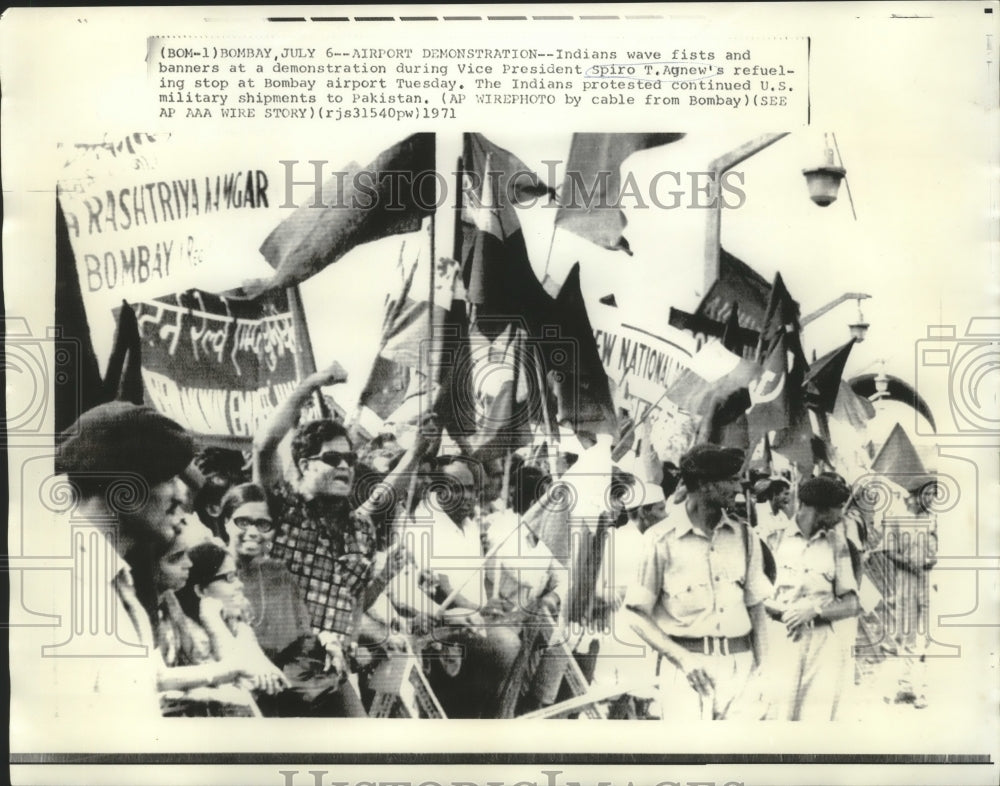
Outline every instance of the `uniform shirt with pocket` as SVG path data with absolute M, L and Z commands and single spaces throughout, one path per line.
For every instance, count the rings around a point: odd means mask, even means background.
M 739 637 L 750 633 L 752 626 L 747 609 L 761 602 L 770 595 L 771 586 L 764 573 L 760 543 L 756 537 L 746 538 L 742 524 L 725 515 L 709 536 L 695 528 L 683 506 L 679 506 L 668 518 L 649 529 L 643 536 L 636 579 L 626 592 L 625 606 L 650 613 L 660 629 L 669 635 L 688 637 Z M 750 545 L 750 555 L 747 559 L 747 539 Z
M 816 531 L 807 539 L 795 524 L 775 534 L 771 542 L 774 553 L 777 571 L 773 600 L 774 606 L 784 609 L 804 599 L 812 603 L 823 605 L 850 592 L 859 592 L 846 539 L 838 529 Z

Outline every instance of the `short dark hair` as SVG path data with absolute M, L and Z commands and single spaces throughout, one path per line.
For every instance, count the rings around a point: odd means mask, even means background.
M 229 489 L 231 484 L 229 480 L 219 475 L 209 475 L 194 495 L 192 506 L 201 521 L 207 526 L 214 531 L 216 523 L 208 512 L 208 506 L 219 505 Z
M 297 464 L 301 459 L 315 456 L 325 442 L 342 437 L 351 444 L 346 428 L 340 422 L 330 419 L 318 419 L 299 425 L 291 444 L 291 450 L 293 461 Z
M 710 482 L 704 479 L 700 476 L 696 474 L 689 474 L 682 471 L 680 474 L 681 481 L 688 492 L 694 492 L 698 491 L 703 483 Z
M 195 546 L 187 553 L 192 564 L 189 575 L 188 581 L 185 587 L 175 593 L 178 601 L 187 616 L 197 621 L 200 615 L 200 598 L 195 591 L 195 587 L 203 588 L 208 585 L 217 574 L 219 569 L 230 554 L 228 550 L 216 541 L 209 540 Z
M 263 488 L 254 483 L 244 483 L 230 488 L 222 499 L 220 516 L 222 524 L 219 535 L 228 544 L 228 533 L 224 525 L 232 516 L 233 512 L 244 504 L 261 502 L 268 505 L 269 515 L 271 511 L 269 500 Z

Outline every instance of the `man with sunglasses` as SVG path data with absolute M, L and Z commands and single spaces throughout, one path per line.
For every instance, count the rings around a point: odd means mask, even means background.
M 328 418 L 297 424 L 301 410 L 311 395 L 322 387 L 346 382 L 347 373 L 336 361 L 328 368 L 306 378 L 254 439 L 254 480 L 266 489 L 277 526 L 270 556 L 285 563 L 295 578 L 310 615 L 312 626 L 327 653 L 328 669 L 342 676 L 344 716 L 365 716 L 362 703 L 346 679 L 349 673 L 348 654 L 353 643 L 366 598 L 378 595 L 369 589 L 375 581 L 388 581 L 392 576 L 375 576 L 372 568 L 376 545 L 376 532 L 371 512 L 388 504 L 382 495 L 398 492 L 411 468 L 429 446 L 426 429 L 387 480 L 358 508 L 352 511 L 350 500 L 355 478 L 356 454 L 344 425 Z M 287 480 L 277 447 L 294 428 L 291 444 L 291 480 Z M 398 560 L 387 562 L 387 572 L 398 568 Z

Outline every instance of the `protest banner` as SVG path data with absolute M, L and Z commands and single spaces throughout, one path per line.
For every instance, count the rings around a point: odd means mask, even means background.
M 147 402 L 207 442 L 247 444 L 262 423 L 294 388 L 297 380 L 295 356 L 298 347 L 292 318 L 284 290 L 250 301 L 226 298 L 195 290 L 135 304 L 141 341 L 142 374 Z

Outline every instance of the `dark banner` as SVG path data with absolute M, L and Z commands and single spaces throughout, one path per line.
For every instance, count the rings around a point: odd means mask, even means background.
M 296 339 L 286 293 L 282 290 L 251 300 L 238 300 L 194 290 L 134 305 L 141 339 L 142 371 L 146 402 L 196 434 L 225 439 L 249 439 L 258 430 L 280 402 L 286 400 L 296 385 Z

